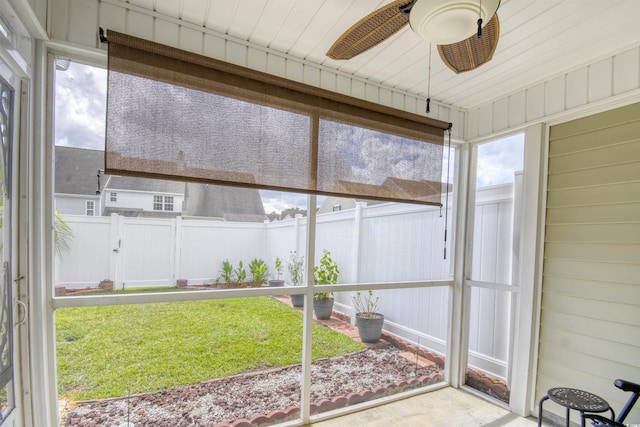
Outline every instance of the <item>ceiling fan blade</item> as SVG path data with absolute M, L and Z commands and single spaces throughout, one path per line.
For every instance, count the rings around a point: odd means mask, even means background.
M 348 59 L 368 50 L 382 42 L 405 26 L 409 21 L 408 13 L 401 11 L 402 7 L 412 4 L 416 0 L 398 0 L 376 10 L 362 19 L 352 26 L 344 33 L 339 37 L 326 54 L 330 58 L 339 60 Z
M 491 19 L 482 30 L 482 38 L 479 40 L 475 34 L 469 38 L 456 43 L 445 45 L 438 45 L 438 51 L 443 62 L 456 73 L 466 72 L 475 69 L 491 60 L 496 49 L 499 37 L 500 27 L 497 13 L 495 13 Z

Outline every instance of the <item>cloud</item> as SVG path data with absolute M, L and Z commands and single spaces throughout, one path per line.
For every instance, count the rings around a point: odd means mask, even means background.
M 104 150 L 104 142 L 106 107 L 107 70 L 74 62 L 71 62 L 67 70 L 56 69 L 55 76 L 55 121 L 54 136 L 56 145 L 63 145 Z
M 483 144 L 478 147 L 477 178 L 476 183 L 477 187 L 501 184 L 514 181 L 514 172 L 523 170 L 524 152 L 524 134 L 520 134 Z
M 283 210 L 289 208 L 294 208 L 296 207 L 307 211 L 307 202 L 308 196 L 304 194 L 298 193 L 283 192 L 266 190 L 260 190 L 260 192 L 265 210 L 266 214 L 273 212 L 279 213 Z M 322 196 L 317 196 L 317 207 L 321 207 L 320 206 L 326 197 Z

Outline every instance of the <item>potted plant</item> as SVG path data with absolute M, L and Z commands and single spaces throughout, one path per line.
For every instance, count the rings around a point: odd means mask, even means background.
M 252 287 L 259 287 L 263 285 L 268 275 L 268 269 L 267 265 L 264 260 L 255 258 L 250 262 L 249 267 L 250 272 L 252 275 Z
M 333 261 L 328 250 L 324 250 L 319 265 L 314 266 L 314 285 L 319 286 L 332 284 L 336 284 L 338 279 L 339 271 L 338 265 Z M 314 311 L 318 320 L 325 320 L 330 318 L 332 313 L 334 302 L 334 298 L 332 292 L 326 292 L 322 293 L 316 293 L 314 296 Z
M 282 273 L 282 269 L 283 269 L 281 257 L 277 256 L 276 257 L 274 264 L 277 275 L 277 279 L 270 279 L 269 282 L 269 286 L 272 287 L 277 287 L 284 286 L 284 280 L 280 280 L 280 276 Z
M 356 323 L 360 337 L 362 342 L 370 343 L 377 342 L 380 338 L 384 321 L 384 315 L 377 312 L 377 305 L 379 298 L 373 296 L 373 293 L 370 289 L 364 297 L 359 290 L 353 298 L 354 308 L 356 312 Z
M 290 258 L 287 264 L 287 268 L 290 276 L 291 282 L 293 286 L 301 286 L 303 281 L 304 275 L 304 256 L 298 255 L 295 251 L 291 253 Z M 304 304 L 304 294 L 291 294 L 291 302 L 294 307 L 302 307 Z

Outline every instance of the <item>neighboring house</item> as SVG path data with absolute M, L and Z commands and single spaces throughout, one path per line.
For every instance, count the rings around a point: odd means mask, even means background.
M 55 209 L 58 213 L 73 215 L 98 216 L 102 215 L 102 199 L 98 179 L 99 172 L 104 166 L 104 151 L 82 149 L 63 146 L 55 146 Z M 102 175 L 100 180 L 104 181 Z
M 92 216 L 107 216 L 113 213 L 129 217 L 205 217 L 228 221 L 261 222 L 267 219 L 260 195 L 258 190 L 226 187 L 214 185 L 142 178 L 106 175 L 101 171 L 104 166 L 104 151 L 62 146 L 56 146 L 55 151 L 56 158 L 55 209 L 62 214 Z
M 181 215 L 183 210 L 184 192 L 185 185 L 183 182 L 119 176 L 106 176 L 103 192 L 102 190 L 105 209 L 101 215 L 109 215 L 113 213 L 129 217 L 173 217 Z

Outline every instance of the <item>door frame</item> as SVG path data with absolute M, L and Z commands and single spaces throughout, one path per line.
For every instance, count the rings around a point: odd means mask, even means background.
M 23 379 L 28 370 L 23 357 L 28 348 L 27 343 L 28 335 L 27 324 L 28 308 L 26 303 L 27 299 L 27 291 L 22 266 L 23 257 L 20 245 L 23 231 L 23 222 L 19 220 L 20 205 L 23 201 L 22 194 L 22 185 L 19 162 L 23 147 L 24 140 L 23 136 L 27 121 L 25 116 L 28 112 L 28 102 L 25 88 L 28 84 L 26 76 L 10 62 L 4 61 L 5 56 L 0 54 L 0 60 L 6 66 L 0 76 L 12 90 L 11 121 L 11 138 L 8 157 L 9 163 L 8 167 L 10 174 L 7 181 L 10 186 L 9 199 L 9 207 L 10 211 L 9 224 L 10 234 L 9 238 L 8 271 L 8 282 L 10 286 L 10 316 L 9 320 L 12 330 L 12 363 L 13 377 L 11 381 L 13 392 L 10 402 L 12 409 L 7 418 L 1 421 L 0 425 L 14 427 L 23 426 L 26 400 Z M 6 261 L 2 259 L 1 265 Z
M 520 255 L 520 263 L 517 276 L 517 287 L 495 284 L 489 285 L 469 279 L 469 268 L 471 261 L 475 198 L 475 176 L 477 169 L 477 144 L 497 140 L 499 136 L 469 143 L 467 149 L 459 152 L 465 157 L 461 164 L 467 165 L 466 170 L 460 172 L 460 182 L 465 182 L 464 194 L 460 194 L 462 205 L 467 206 L 465 218 L 459 218 L 463 223 L 459 229 L 465 231 L 458 236 L 459 262 L 456 268 L 456 281 L 452 324 L 459 327 L 459 335 L 455 339 L 458 343 L 455 347 L 453 362 L 452 385 L 463 387 L 467 368 L 469 341 L 469 310 L 472 285 L 512 292 L 512 325 L 510 336 L 510 358 L 508 370 L 510 374 L 510 401 L 507 407 L 516 414 L 525 417 L 534 412 L 534 394 L 535 378 L 533 373 L 537 359 L 537 345 L 536 340 L 539 321 L 539 304 L 538 297 L 541 278 L 539 268 L 542 251 L 539 236 L 544 213 L 541 207 L 545 185 L 543 170 L 546 130 L 545 124 L 540 123 L 520 130 L 524 135 L 524 163 L 519 251 Z

